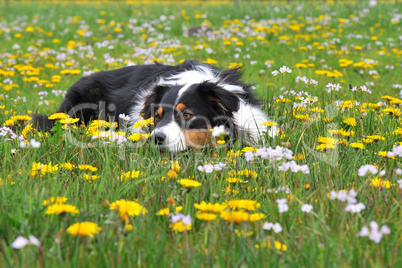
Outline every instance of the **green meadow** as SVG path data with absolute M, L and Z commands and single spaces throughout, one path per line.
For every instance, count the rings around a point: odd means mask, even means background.
M 232 2 L 178 1 L 155 2 L 93 1 L 61 2 L 10 1 L 9 10 L 2 1 L 0 11 L 0 151 L 2 155 L 0 173 L 0 267 L 276 267 L 399 267 L 402 263 L 402 160 L 402 65 L 401 4 L 388 1 L 321 1 L 241 2 L 238 8 Z M 149 143 L 147 134 L 131 134 L 132 127 L 147 129 L 153 122 L 145 120 L 119 131 L 113 122 L 95 121 L 86 125 L 55 113 L 69 87 L 82 77 L 101 70 L 110 70 L 132 65 L 159 63 L 175 65 L 186 59 L 195 59 L 224 69 L 241 67 L 243 82 L 253 84 L 269 118 L 265 124 L 278 129 L 274 138 L 263 132 L 264 144 L 251 144 L 241 138 L 232 144 L 222 143 L 173 154 L 160 151 Z M 50 134 L 33 129 L 29 120 L 33 114 L 44 114 L 59 119 Z

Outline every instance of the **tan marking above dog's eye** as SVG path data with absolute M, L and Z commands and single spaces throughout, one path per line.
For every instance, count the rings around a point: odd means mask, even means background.
M 162 116 L 163 112 L 163 108 L 161 107 L 157 110 L 157 114 L 161 116 Z
M 182 103 L 178 103 L 180 104 L 177 104 L 176 109 L 180 111 L 184 111 L 182 110 L 186 109 L 186 105 Z

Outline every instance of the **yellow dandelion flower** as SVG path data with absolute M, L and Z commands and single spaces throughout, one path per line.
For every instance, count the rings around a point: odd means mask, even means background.
M 237 183 L 242 182 L 242 180 L 238 178 L 227 178 L 226 181 L 230 183 Z
M 402 104 L 402 99 L 394 98 L 389 102 L 392 104 L 398 105 Z
M 146 140 L 150 137 L 150 133 L 146 134 L 141 134 L 141 140 Z
M 99 175 L 94 175 L 84 174 L 83 177 L 84 179 L 90 182 L 91 182 L 99 178 Z
M 396 130 L 391 133 L 394 135 L 402 135 L 402 128 L 397 128 Z
M 370 179 L 370 186 L 372 186 L 378 188 L 387 188 L 387 189 L 391 187 L 392 185 L 390 181 L 388 180 L 383 180 L 379 178 L 376 177 L 375 179 Z
M 283 244 L 278 241 L 274 241 L 274 245 L 277 250 L 282 251 L 287 251 L 287 246 Z M 272 247 L 272 243 L 269 241 L 265 242 L 263 242 L 260 244 L 255 245 L 256 248 L 268 248 L 266 247 L 270 248 Z
M 197 211 L 195 215 L 195 217 L 199 219 L 199 220 L 206 221 L 211 221 L 215 220 L 218 216 L 217 214 L 206 212 L 201 211 Z
M 386 100 L 387 101 L 391 101 L 395 98 L 394 97 L 386 95 L 384 96 L 381 97 L 381 98 Z
M 301 68 L 299 69 L 306 68 L 307 68 L 307 65 L 303 63 L 297 63 L 296 65 L 295 63 L 295 68 Z
M 6 120 L 3 124 L 3 126 L 13 126 L 15 122 L 14 120 L 10 119 Z
M 354 147 L 352 148 L 364 149 L 365 148 L 364 144 L 356 142 L 354 143 L 349 144 L 349 146 Z
M 241 152 L 234 152 L 234 150 L 231 150 L 227 152 L 227 157 L 231 158 L 235 158 L 240 155 L 238 154 Z
M 241 68 L 243 65 L 240 63 L 230 62 L 232 63 L 230 63 L 228 68 L 230 69 L 234 69 Z M 230 46 L 230 42 L 229 40 L 229 44 Z
M 254 214 L 250 214 L 249 221 L 252 222 L 260 221 L 262 219 L 266 217 L 263 213 L 252 213 Z
M 34 124 L 29 124 L 25 126 L 21 133 L 24 137 L 25 138 L 27 138 L 29 133 L 30 132 L 34 129 L 32 127 L 33 125 Z
M 390 102 L 391 104 L 395 104 L 397 105 L 402 104 L 402 100 L 394 97 L 388 96 L 382 96 L 381 98 L 385 99 L 385 100 Z
M 242 210 L 239 211 L 225 211 L 221 212 L 220 217 L 226 221 L 228 222 L 232 222 L 237 224 L 243 222 L 256 222 L 266 217 L 263 213 L 257 213 L 249 214 L 249 213 Z
M 154 119 L 155 118 L 151 117 L 150 118 L 143 120 L 137 121 L 137 122 L 133 124 L 133 128 L 143 127 L 147 127 L 151 125 L 153 125 Z
M 237 175 L 246 176 L 244 177 L 248 178 L 252 177 L 257 178 L 258 175 L 257 172 L 247 169 L 243 169 L 245 170 L 241 170 L 237 172 Z M 231 177 L 235 177 L 235 171 L 233 175 L 233 172 L 229 172 L 231 173 L 229 174 Z
M 292 158 L 295 160 L 301 161 L 305 158 L 304 154 L 299 153 Z
M 91 127 L 110 127 L 111 125 L 110 123 L 104 120 L 93 120 L 90 124 Z
M 259 148 L 251 147 L 245 147 L 241 150 L 241 154 L 248 151 L 256 152 L 258 149 Z
M 32 166 L 31 173 L 29 173 L 33 176 L 34 176 L 39 172 L 41 176 L 45 175 L 47 173 L 53 173 L 58 170 L 58 165 L 54 165 L 53 167 L 50 161 L 48 165 L 43 164 L 39 162 L 38 163 L 34 162 Z
M 387 157 L 387 151 L 379 151 L 377 154 L 377 155 L 385 157 Z
M 265 121 L 267 122 L 263 122 L 262 125 L 269 126 L 269 127 L 279 125 L 275 122 L 271 121 Z
M 351 117 L 346 119 L 342 122 L 348 125 L 353 126 L 353 127 L 357 125 L 356 120 L 355 118 Z
M 202 184 L 194 180 L 188 179 L 181 179 L 177 181 L 177 182 L 183 186 L 188 187 L 186 188 L 198 187 L 202 185 Z
M 184 225 L 181 221 L 177 221 L 177 222 L 170 224 L 170 228 L 174 231 L 177 231 L 182 232 L 186 230 L 187 230 L 187 231 L 192 229 L 192 224 Z
M 149 138 L 150 134 L 148 134 L 134 133 L 130 135 L 126 138 L 134 142 L 137 141 L 141 140 L 145 140 Z
M 253 231 L 247 232 L 243 231 L 245 230 L 240 231 L 236 229 L 235 232 L 236 235 L 240 237 L 249 237 L 255 233 Z
M 235 195 L 239 193 L 239 191 L 234 189 L 230 187 L 228 187 L 223 190 L 221 191 L 223 191 L 225 195 Z
M 369 144 L 373 143 L 374 141 L 374 139 L 366 138 L 364 138 L 363 141 L 364 143 Z
M 222 204 L 218 203 L 214 204 L 210 203 L 205 203 L 207 202 L 203 201 L 199 204 L 195 203 L 194 206 L 194 207 L 200 211 L 204 212 L 213 213 L 219 213 L 226 209 L 227 208 L 227 204 Z
M 304 114 L 293 114 L 293 115 L 295 118 L 300 120 L 304 122 L 305 121 L 309 118 L 309 115 L 307 114 L 302 115 Z
M 47 118 L 50 120 L 64 119 L 69 118 L 69 115 L 68 115 L 64 113 L 55 113 L 51 115 Z
M 59 121 L 61 124 L 65 124 L 65 125 L 69 124 L 73 124 L 79 121 L 81 119 L 77 118 L 67 118 L 63 119 L 59 119 L 61 120 Z
M 383 109 L 382 111 L 387 114 L 392 115 L 396 117 L 400 117 L 402 115 L 402 111 L 398 109 L 390 107 L 390 108 Z
M 334 120 L 333 119 L 332 117 L 327 118 L 329 117 L 323 117 L 322 120 L 326 123 L 330 123 Z
M 344 139 L 340 139 L 342 138 L 338 139 L 338 143 L 344 146 L 346 146 L 348 144 L 346 140 Z
M 171 212 L 170 211 L 169 207 L 162 209 L 158 211 L 155 215 L 161 215 L 159 216 L 167 215 Z
M 177 172 L 173 170 L 169 170 L 167 174 L 167 177 L 172 180 L 172 179 L 176 179 L 178 176 Z
M 131 217 L 137 216 L 141 214 L 145 214 L 148 212 L 147 211 L 143 206 L 136 202 L 122 199 L 123 200 L 118 200 L 110 204 L 110 209 L 118 211 L 119 214 L 122 220 L 127 220 L 129 216 L 133 216 Z
M 172 162 L 174 161 L 171 161 L 172 167 L 171 165 L 171 170 L 176 171 L 174 172 L 179 173 L 181 169 L 180 165 L 178 161 Z
M 217 64 L 217 61 L 213 59 L 209 58 L 205 61 L 204 60 L 205 63 L 213 65 Z
M 98 170 L 98 168 L 90 165 L 79 165 L 78 168 L 85 171 L 92 171 L 94 172 Z
M 137 141 L 141 139 L 142 134 L 140 133 L 136 133 L 132 134 L 126 138 L 134 142 L 135 141 Z
M 244 211 L 222 211 L 220 215 L 221 218 L 228 222 L 232 222 L 238 224 L 249 220 L 249 213 L 248 213 Z
M 80 74 L 81 72 L 82 71 L 77 69 L 73 70 L 67 70 L 69 69 L 60 71 L 60 74 Z
M 289 103 L 293 101 L 291 100 L 286 98 L 282 98 L 280 99 L 276 99 L 275 102 L 278 103 Z
M 233 209 L 239 209 L 237 210 L 243 209 L 250 210 L 254 210 L 260 207 L 261 206 L 259 202 L 258 204 L 257 201 L 253 200 L 248 200 L 242 199 L 240 200 L 232 200 L 228 201 L 228 206 Z
M 342 136 L 347 137 L 353 136 L 356 133 L 353 131 L 346 131 L 343 129 L 335 129 L 333 130 L 328 130 L 328 132 L 334 135 Z
M 45 213 L 46 214 L 50 215 L 51 214 L 55 214 L 59 215 L 65 213 L 78 214 L 79 212 L 79 211 L 76 206 L 71 205 L 67 204 L 59 203 L 59 204 L 57 203 L 49 206 L 48 207 Z
M 340 109 L 353 108 L 353 101 L 351 100 L 346 100 L 342 103 L 342 107 L 341 105 Z
M 46 200 L 43 200 L 42 204 L 43 206 L 47 206 L 53 204 L 64 204 L 68 199 L 66 197 L 62 197 L 58 196 L 56 198 L 52 197 Z
M 370 135 L 372 136 L 368 136 L 366 137 L 375 141 L 383 140 L 387 140 L 385 138 L 379 135 Z
M 71 169 L 75 168 L 75 165 L 74 165 L 70 163 L 63 163 L 65 164 L 61 164 L 60 166 L 65 169 L 69 170 L 73 170 Z
M 124 228 L 126 232 L 129 232 L 133 230 L 133 225 L 131 224 L 125 224 L 125 227 Z
M 336 149 L 336 145 L 334 144 L 326 143 L 322 143 L 324 144 L 321 144 L 317 146 L 316 145 L 316 150 L 320 150 L 321 151 L 331 149 Z
M 23 122 L 32 120 L 32 117 L 25 115 L 15 115 L 17 116 L 13 116 L 12 115 L 11 120 L 16 121 Z
M 183 206 L 178 206 L 175 208 L 176 212 L 177 212 L 181 211 L 183 208 Z
M 338 143 L 337 139 L 330 137 L 323 137 L 319 136 L 318 138 L 318 142 L 320 143 L 334 145 Z
M 130 179 L 135 179 L 139 177 L 140 171 L 129 171 L 127 172 L 122 174 L 121 177 L 121 181 L 128 181 Z
M 81 222 L 73 224 L 69 227 L 68 227 L 66 231 L 71 235 L 76 236 L 85 236 L 94 237 L 94 233 L 95 234 L 99 233 L 102 229 L 96 223 L 88 222 Z

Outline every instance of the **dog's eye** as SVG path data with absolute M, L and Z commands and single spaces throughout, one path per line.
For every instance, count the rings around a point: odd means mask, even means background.
M 162 117 L 158 114 L 157 114 L 154 116 L 154 120 L 160 120 L 161 118 Z
M 183 117 L 186 119 L 188 119 L 192 117 L 192 114 L 188 113 L 183 113 Z

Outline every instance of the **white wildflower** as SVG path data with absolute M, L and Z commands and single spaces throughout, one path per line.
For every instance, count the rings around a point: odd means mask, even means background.
M 362 203 L 358 203 L 356 204 L 349 204 L 345 207 L 345 211 L 353 213 L 359 213 L 367 207 Z
M 225 126 L 223 125 L 218 126 L 214 127 L 212 131 L 212 135 L 213 137 L 217 137 L 221 135 L 228 135 L 229 133 L 225 128 Z
M 282 228 L 280 224 L 279 223 L 275 223 L 272 228 L 275 233 L 278 233 L 282 231 Z
M 267 222 L 265 222 L 263 226 L 263 229 L 266 230 L 271 230 L 273 226 L 273 223 Z
M 279 72 L 283 74 L 286 73 L 291 73 L 292 71 L 289 67 L 283 66 L 281 67 L 280 67 L 279 71 L 281 71 Z
M 210 164 L 206 164 L 203 166 L 198 166 L 197 169 L 202 172 L 207 173 L 212 173 L 214 171 L 218 171 L 223 170 L 221 169 L 227 165 L 223 163 L 219 163 L 214 165 Z
M 41 245 L 40 241 L 34 236 L 33 235 L 29 235 L 28 239 L 24 237 L 20 236 L 17 237 L 11 245 L 12 248 L 17 249 L 21 249 L 30 244 L 34 245 L 38 247 Z
M 275 223 L 265 222 L 263 226 L 263 229 L 266 230 L 271 230 L 271 229 L 276 233 L 278 233 L 282 231 L 283 230 L 280 224 L 279 223 Z
M 301 211 L 306 213 L 310 213 L 313 209 L 313 206 L 310 204 L 303 204 L 301 207 Z
M 41 145 L 41 143 L 40 142 L 35 140 L 36 139 L 31 139 L 30 142 L 31 147 L 35 148 L 39 148 Z
M 120 114 L 119 117 L 120 118 L 124 120 L 125 121 L 129 121 L 130 120 L 130 116 L 129 115 L 125 115 L 124 113 L 122 114 Z
M 391 233 L 390 229 L 387 225 L 383 225 L 380 229 L 379 226 L 375 221 L 371 221 L 369 225 L 369 227 L 365 226 L 364 225 L 358 235 L 362 237 L 364 237 L 368 236 L 370 240 L 374 241 L 375 243 L 379 243 L 384 235 L 388 235 Z
M 279 213 L 281 213 L 285 212 L 289 210 L 289 208 L 287 204 L 287 199 L 285 198 L 283 199 L 277 199 L 276 201 L 278 204 Z
M 368 172 L 372 174 L 373 174 L 373 175 L 378 173 L 378 169 L 373 165 L 367 164 L 369 165 L 364 165 L 360 167 L 358 171 L 358 175 L 361 177 L 365 176 L 367 173 Z

